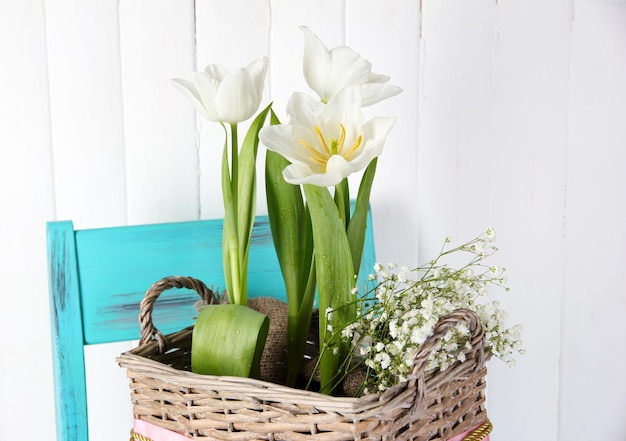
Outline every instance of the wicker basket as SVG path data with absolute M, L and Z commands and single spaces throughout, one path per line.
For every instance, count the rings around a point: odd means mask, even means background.
M 329 396 L 248 378 L 199 375 L 190 372 L 191 327 L 164 337 L 152 324 L 151 309 L 161 291 L 174 287 L 184 287 L 196 290 L 206 304 L 215 302 L 215 298 L 202 282 L 187 277 L 168 277 L 158 282 L 149 289 L 141 306 L 141 344 L 135 349 L 118 357 L 119 366 L 127 369 L 135 418 L 193 439 L 214 440 L 384 440 L 446 441 L 480 425 L 480 430 L 466 439 L 482 440 L 490 430 L 485 407 L 485 377 L 486 373 L 483 328 L 476 314 L 468 310 L 457 310 L 440 321 L 435 328 L 433 336 L 423 344 L 423 350 L 416 358 L 411 379 L 382 393 L 355 398 Z M 462 321 L 468 322 L 472 335 L 472 348 L 466 352 L 466 361 L 454 364 L 445 371 L 425 374 L 423 370 L 429 354 L 448 329 Z

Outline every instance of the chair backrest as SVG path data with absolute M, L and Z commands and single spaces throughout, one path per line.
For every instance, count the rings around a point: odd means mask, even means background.
M 88 441 L 87 405 L 84 345 L 139 339 L 139 304 L 148 288 L 157 280 L 169 275 L 184 275 L 202 280 L 208 285 L 220 290 L 225 288 L 222 267 L 222 220 L 204 220 L 199 221 L 81 230 L 74 230 L 71 221 L 49 222 L 47 226 L 48 269 L 56 408 L 57 441 Z M 256 220 L 251 243 L 249 263 L 249 297 L 269 296 L 285 300 L 284 285 L 272 241 L 267 216 L 259 216 Z M 192 324 L 196 313 L 194 306 L 199 297 L 191 291 L 177 290 L 162 296 L 157 303 L 154 312 L 155 324 L 165 333 L 177 331 Z M 373 232 L 370 213 L 360 274 L 362 279 L 370 273 L 375 260 Z

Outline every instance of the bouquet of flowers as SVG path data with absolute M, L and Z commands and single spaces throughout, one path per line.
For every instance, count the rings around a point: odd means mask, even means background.
M 433 333 L 436 324 L 447 315 L 459 309 L 468 309 L 477 313 L 483 325 L 485 334 L 485 349 L 511 366 L 515 363 L 514 353 L 523 354 L 520 324 L 509 328 L 505 325 L 506 313 L 500 309 L 498 301 L 487 301 L 486 296 L 491 285 L 509 291 L 505 285 L 504 268 L 486 264 L 486 259 L 496 251 L 494 230 L 489 228 L 485 233 L 459 246 L 447 248 L 452 239 L 447 238 L 438 256 L 426 264 L 413 269 L 403 266 L 398 268 L 395 264 L 382 265 L 378 262 L 369 278 L 373 286 L 360 296 L 357 305 L 357 319 L 340 329 L 332 330 L 341 336 L 341 340 L 351 345 L 353 352 L 342 372 L 349 376 L 351 372 L 365 372 L 355 394 L 382 392 L 399 383 L 407 381 L 416 358 L 422 346 Z M 459 322 L 447 332 L 437 347 L 430 353 L 425 368 L 426 372 L 445 371 L 456 362 L 464 362 L 466 356 L 463 349 L 471 349 L 469 325 L 464 322 Z M 447 259 L 460 256 L 468 257 L 458 268 L 453 268 Z M 325 314 L 332 315 L 335 311 L 328 309 Z M 335 349 L 331 345 L 326 350 Z
M 347 46 L 328 49 L 314 33 L 304 26 L 304 77 L 315 95 L 295 91 L 287 104 L 287 120 L 283 124 L 269 105 L 254 120 L 240 148 L 238 144 L 238 123 L 251 118 L 260 105 L 267 62 L 264 57 L 233 73 L 218 65 L 208 66 L 204 72 L 194 72 L 191 81 L 178 79 L 173 83 L 187 96 L 201 115 L 222 125 L 226 131 L 222 167 L 222 190 L 225 210 L 223 249 L 224 272 L 230 304 L 246 307 L 247 299 L 247 268 L 249 244 L 255 212 L 256 183 L 255 166 L 259 141 L 267 148 L 265 168 L 267 205 L 274 244 L 283 275 L 287 296 L 288 386 L 296 386 L 302 372 L 303 356 L 310 328 L 316 295 L 319 303 L 319 354 L 313 374 L 319 381 L 318 391 L 329 394 L 337 393 L 343 380 L 358 370 L 363 376 L 357 394 L 384 390 L 406 379 L 415 355 L 439 318 L 460 307 L 477 311 L 487 332 L 487 350 L 509 362 L 513 352 L 521 350 L 518 327 L 506 328 L 497 303 L 482 303 L 478 301 L 489 285 L 505 285 L 500 267 L 486 266 L 482 260 L 493 252 L 493 230 L 463 245 L 443 252 L 433 261 L 414 270 L 378 265 L 370 280 L 379 282 L 360 296 L 356 278 L 362 255 L 370 196 L 378 160 L 395 119 L 378 115 L 366 121 L 362 109 L 402 92 L 399 87 L 388 84 L 389 77 L 372 72 L 372 64 Z M 428 368 L 445 370 L 449 364 L 464 357 L 458 349 L 467 343 L 468 328 L 460 325 L 451 331 L 429 360 Z M 232 316 L 239 321 L 237 334 L 249 335 L 252 348 L 247 372 L 252 374 L 266 335 L 267 320 L 250 320 Z M 440 260 L 456 251 L 470 253 L 474 258 L 459 269 L 452 269 Z M 232 332 L 219 340 L 227 343 L 202 357 L 227 359 L 235 337 Z M 349 179 L 360 175 L 358 190 L 352 208 Z M 219 374 L 237 373 L 237 362 L 221 363 Z M 199 368 L 198 372 L 215 373 Z

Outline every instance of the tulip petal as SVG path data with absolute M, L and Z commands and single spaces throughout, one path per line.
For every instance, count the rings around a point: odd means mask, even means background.
M 324 187 L 335 186 L 352 173 L 359 170 L 354 170 L 351 164 L 340 155 L 334 155 L 329 159 L 324 173 L 314 173 L 306 164 L 300 163 L 295 163 L 285 168 L 283 172 L 283 176 L 287 182 L 295 185 L 306 184 L 311 184 Z
M 331 85 L 329 93 L 332 97 L 347 87 L 360 84 L 366 82 L 371 71 L 371 64 L 357 53 L 348 47 L 342 46 L 331 50 L 332 69 L 329 76 L 329 82 Z
M 358 127 L 362 124 L 361 99 L 360 87 L 349 87 L 344 89 L 330 100 L 323 110 L 321 119 L 325 121 L 344 122 L 350 122 L 350 126 L 354 127 Z
M 327 178 L 336 181 L 329 185 L 336 185 L 352 173 L 358 171 L 351 162 L 347 161 L 343 156 L 339 155 L 334 155 L 327 161 L 326 172 Z
M 385 75 L 379 74 L 372 72 L 370 72 L 367 78 L 366 82 L 369 83 L 385 83 L 389 81 L 390 79 L 391 78 Z
M 311 153 L 299 143 L 300 139 L 312 144 L 312 139 L 314 135 L 310 129 L 304 126 L 283 124 L 264 127 L 259 133 L 259 137 L 261 141 L 268 149 L 280 154 L 292 163 L 298 162 L 307 163 L 311 162 L 310 158 Z
M 362 106 L 366 107 L 396 95 L 402 92 L 402 89 L 396 86 L 379 83 L 367 83 L 360 86 L 362 97 Z
M 200 94 L 193 83 L 190 81 L 182 79 L 172 79 L 171 82 L 183 95 L 187 97 L 195 109 L 197 111 L 203 115 L 206 118 L 210 120 L 215 120 L 212 115 L 208 112 L 203 103 Z
M 239 69 L 232 72 L 223 79 L 219 85 L 215 98 L 215 107 L 219 116 L 221 121 L 228 123 L 235 124 L 245 120 L 251 117 L 257 109 L 258 105 L 253 83 L 246 69 Z
M 228 69 L 222 65 L 216 64 L 213 64 L 206 66 L 204 72 L 214 78 L 217 82 L 221 82 L 229 73 Z
M 395 117 L 375 117 L 362 126 L 362 131 L 364 139 L 372 139 L 376 146 L 380 146 L 382 147 L 388 134 L 395 123 Z
M 303 62 L 303 71 L 305 79 L 310 88 L 318 94 L 322 99 L 322 101 L 327 101 L 330 97 L 325 96 L 327 91 L 326 88 L 331 70 L 332 66 L 330 53 L 321 40 L 307 27 L 301 25 L 300 29 L 304 32 L 305 42 Z
M 309 184 L 325 187 L 333 186 L 339 183 L 344 178 L 337 173 L 335 169 L 330 173 L 315 173 L 311 171 L 306 164 L 300 163 L 294 163 L 287 167 L 283 172 L 283 176 L 286 182 L 296 185 Z
M 301 125 L 309 127 L 313 127 L 319 119 L 319 117 L 326 108 L 323 103 L 315 99 L 310 95 L 298 92 L 294 92 L 287 103 L 287 114 L 291 124 Z
M 365 140 L 362 149 L 356 152 L 354 158 L 350 161 L 353 168 L 353 172 L 359 171 L 365 168 L 370 163 L 372 159 L 381 155 L 383 150 L 385 141 L 387 136 L 395 122 L 395 118 L 389 117 L 378 117 L 372 119 L 362 126 L 362 131 L 363 139 Z
M 215 96 L 220 82 L 210 75 L 204 72 L 195 72 L 191 74 L 193 82 L 200 96 L 203 105 L 208 115 L 207 118 L 213 121 L 220 121 L 218 112 L 215 106 Z
M 286 167 L 283 171 L 283 176 L 286 182 L 291 184 L 298 185 L 304 182 L 307 178 L 316 174 L 312 171 L 308 165 L 302 162 L 296 162 Z
M 267 57 L 262 57 L 256 60 L 255 60 L 249 64 L 246 68 L 254 84 L 254 89 L 258 96 L 260 104 L 261 97 L 266 74 L 268 65 L 268 61 Z
M 339 46 L 329 50 L 317 36 L 306 27 L 301 27 L 305 38 L 304 57 L 303 68 L 306 81 L 309 86 L 321 99 L 325 104 L 346 88 L 354 86 L 367 85 L 379 85 L 388 81 L 389 77 L 371 71 L 371 63 L 349 47 L 345 46 Z M 400 89 L 393 86 L 385 87 L 375 86 L 364 90 L 362 106 L 368 106 L 399 93 Z
M 192 81 L 177 79 L 173 80 L 174 85 L 190 100 L 195 108 L 206 118 L 213 121 L 235 124 L 250 118 L 258 108 L 262 98 L 264 82 L 267 69 L 267 58 L 263 57 L 250 63 L 247 67 L 230 72 L 222 65 L 214 64 L 206 66 L 205 71 L 192 73 Z

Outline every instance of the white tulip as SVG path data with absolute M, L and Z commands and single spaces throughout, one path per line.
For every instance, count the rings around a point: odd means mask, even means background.
M 252 62 L 245 68 L 229 71 L 223 66 L 215 64 L 207 66 L 203 72 L 193 72 L 191 81 L 183 79 L 172 79 L 173 83 L 191 102 L 196 110 L 209 120 L 219 122 L 234 124 L 247 120 L 258 110 L 261 101 L 268 62 L 266 56 Z
M 381 154 L 386 137 L 394 123 L 394 118 L 376 117 L 363 124 L 362 119 L 360 92 L 358 88 L 348 88 L 330 100 L 326 105 L 309 95 L 295 92 L 290 99 L 287 108 L 291 123 L 264 127 L 259 134 L 260 139 L 267 148 L 280 154 L 292 163 L 283 170 L 283 177 L 291 184 L 312 184 L 320 186 L 335 186 L 350 174 L 364 169 L 373 159 Z
M 347 87 L 358 86 L 361 90 L 362 106 L 368 106 L 395 95 L 402 91 L 399 87 L 385 84 L 389 79 L 389 77 L 371 72 L 372 64 L 350 48 L 345 46 L 336 47 L 330 50 L 321 41 L 311 30 L 303 26 L 301 28 L 305 36 L 304 61 L 303 65 L 306 82 L 312 90 L 316 92 L 325 104 Z

